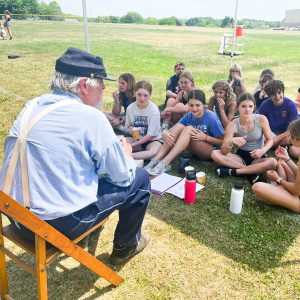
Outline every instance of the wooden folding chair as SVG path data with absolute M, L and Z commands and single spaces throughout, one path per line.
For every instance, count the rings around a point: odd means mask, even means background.
M 35 215 L 4 192 L 0 190 L 0 265 L 1 287 L 1 295 L 3 299 L 12 299 L 9 295 L 5 254 L 27 271 L 37 278 L 38 294 L 38 299 L 48 299 L 47 286 L 47 276 L 46 267 L 62 252 L 78 261 L 80 263 L 88 268 L 114 285 L 118 286 L 125 280 L 96 258 L 76 244 L 89 234 L 104 224 L 108 218 L 101 222 L 84 234 L 72 241 L 64 235 L 55 229 L 46 222 Z M 35 234 L 35 245 L 15 232 L 11 224 L 3 228 L 2 223 L 2 213 L 12 218 L 30 230 Z M 35 266 L 31 266 L 24 262 L 17 256 L 4 246 L 4 236 L 34 257 L 36 262 Z M 54 246 L 46 249 L 46 241 Z

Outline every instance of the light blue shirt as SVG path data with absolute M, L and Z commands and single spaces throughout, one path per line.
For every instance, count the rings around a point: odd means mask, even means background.
M 104 177 L 109 181 L 118 186 L 129 186 L 134 179 L 135 173 L 135 164 L 133 159 L 127 157 L 120 143 L 107 119 L 103 113 L 93 107 L 82 104 L 80 99 L 74 94 L 54 93 L 41 96 L 29 119 L 49 105 L 65 99 L 72 99 L 75 103 L 58 108 L 47 115 L 34 126 L 27 137 L 27 154 L 31 211 L 42 219 L 49 220 L 69 215 L 97 201 L 98 177 Z M 2 168 L 0 172 L 0 188 L 2 189 L 14 145 L 19 134 L 20 123 L 25 110 L 30 102 L 29 101 L 14 123 L 5 142 L 4 159 Z M 23 205 L 20 162 L 18 163 L 12 185 L 10 195 Z

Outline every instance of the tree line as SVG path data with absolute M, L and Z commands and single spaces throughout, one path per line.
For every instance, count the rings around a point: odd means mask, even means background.
M 157 25 L 186 26 L 211 27 L 221 27 L 225 28 L 227 27 L 231 28 L 234 23 L 233 17 L 226 16 L 221 20 L 208 17 L 197 17 L 186 19 L 180 19 L 174 16 L 166 18 L 156 18 L 152 17 L 144 18 L 137 12 L 131 11 L 125 15 L 120 17 L 116 16 L 99 16 L 95 18 L 88 18 L 89 22 L 108 23 L 142 24 Z M 10 11 L 14 19 L 20 19 L 33 18 L 53 20 L 58 20 L 62 21 L 66 18 L 73 18 L 81 21 L 83 17 L 67 15 L 63 13 L 59 5 L 56 1 L 52 1 L 48 4 L 43 1 L 33 0 L 0 0 L 0 13 L 3 13 L 6 9 Z M 281 25 L 281 21 L 266 21 L 251 19 L 243 19 L 238 21 L 238 25 L 244 25 L 245 28 L 268 29 L 266 28 L 277 27 Z

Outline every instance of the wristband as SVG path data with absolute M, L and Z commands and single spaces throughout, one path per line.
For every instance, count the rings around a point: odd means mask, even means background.
M 290 158 L 285 161 L 284 162 L 286 163 L 292 159 Z

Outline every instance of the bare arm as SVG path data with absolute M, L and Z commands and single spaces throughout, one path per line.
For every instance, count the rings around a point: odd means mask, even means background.
M 221 153 L 224 155 L 225 155 L 231 152 L 231 150 L 234 145 L 233 136 L 237 129 L 236 128 L 235 124 L 232 122 L 230 122 L 226 128 L 225 130 L 225 134 L 222 145 L 221 149 Z
M 119 116 L 121 112 L 121 105 L 119 97 L 119 92 L 116 91 L 112 93 L 112 96 L 114 100 L 114 105 L 112 111 L 112 112 L 115 116 Z
M 231 122 L 234 117 L 236 109 L 236 103 L 234 100 L 229 106 L 229 110 L 228 115 L 226 115 L 225 110 L 225 103 L 223 99 L 222 98 L 219 102 L 219 107 L 221 119 L 222 124 L 225 129 L 230 122 Z M 224 103 L 224 104 L 222 103 L 223 101 Z M 220 104 L 221 102 L 221 106 Z

